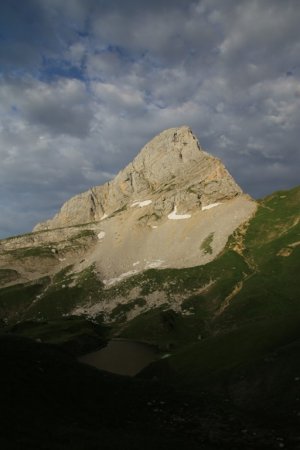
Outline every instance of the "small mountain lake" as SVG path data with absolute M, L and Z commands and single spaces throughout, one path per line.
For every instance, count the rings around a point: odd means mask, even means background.
M 114 339 L 109 342 L 107 346 L 96 351 L 87 354 L 79 358 L 79 361 L 93 366 L 99 369 L 122 375 L 133 376 L 159 357 L 159 351 L 153 346 L 135 341 L 118 339 Z

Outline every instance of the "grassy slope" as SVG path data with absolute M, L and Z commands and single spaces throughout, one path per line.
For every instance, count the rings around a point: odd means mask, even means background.
M 67 314 L 76 307 L 86 303 L 92 299 L 99 299 L 103 286 L 96 276 L 92 267 L 83 271 L 74 277 L 70 272 L 72 266 L 68 266 L 56 274 L 52 279 L 46 277 L 30 283 L 18 284 L 0 289 L 0 318 L 10 325 L 23 320 L 56 320 Z
M 113 311 L 111 317 L 122 329 L 122 335 L 129 337 L 136 337 L 153 342 L 163 341 L 167 344 L 177 344 L 195 339 L 199 334 L 207 335 L 211 315 L 219 306 L 222 301 L 231 291 L 233 285 L 243 278 L 249 272 L 249 268 L 241 256 L 232 251 L 228 251 L 215 261 L 205 266 L 179 270 L 173 269 L 158 270 L 152 269 L 129 279 L 109 289 L 104 289 L 94 272 L 92 267 L 75 276 L 71 273 L 71 267 L 64 269 L 51 280 L 46 279 L 33 283 L 11 286 L 0 290 L 0 312 L 2 319 L 6 318 L 11 323 L 22 320 L 53 320 L 57 319 L 73 310 L 76 306 L 87 305 L 119 297 L 127 298 L 134 287 L 139 286 L 140 292 L 137 298 L 124 305 L 117 305 Z M 184 300 L 183 309 L 186 314 L 191 314 L 184 319 L 177 314 L 175 329 L 165 317 L 165 310 L 171 307 L 166 305 L 158 310 L 141 315 L 140 320 L 134 320 L 125 330 L 123 327 L 127 312 L 136 306 L 145 306 L 147 296 L 163 289 L 171 305 L 174 296 L 179 296 Z M 161 321 L 166 324 L 158 335 L 156 328 L 160 326 Z M 150 325 L 147 333 L 142 323 L 145 319 Z M 202 294 L 198 291 L 211 283 L 210 287 Z M 180 334 L 177 324 L 182 323 Z M 174 312 L 170 312 L 171 316 L 175 317 Z M 144 336 L 140 335 L 143 328 Z
M 299 350 L 300 346 L 300 286 L 298 278 L 300 271 L 300 247 L 292 245 L 300 241 L 300 226 L 298 220 L 299 214 L 300 188 L 289 191 L 276 193 L 261 202 L 258 212 L 251 222 L 244 237 L 244 258 L 252 268 L 250 275 L 245 277 L 241 290 L 228 302 L 222 314 L 216 315 L 212 321 L 212 335 L 199 342 L 194 342 L 174 352 L 168 360 L 169 369 L 173 375 L 173 381 L 181 386 L 198 392 L 211 385 L 215 391 L 218 385 L 222 387 L 234 401 L 250 408 L 259 407 L 289 418 L 291 423 L 297 419 L 298 404 L 297 400 L 300 394 L 300 386 L 298 382 L 300 370 Z M 241 236 L 237 233 L 230 243 L 231 248 L 241 241 Z M 282 249 L 290 249 L 289 256 L 281 256 Z
M 26 311 L 31 305 L 34 300 L 45 288 L 48 284 L 50 280 L 47 276 L 44 278 L 37 281 L 38 282 L 23 284 L 15 284 L 15 285 L 0 289 L 0 319 L 9 322 L 16 322 L 24 319 L 24 315 Z
M 244 240 L 245 249 L 244 254 L 247 259 L 251 261 L 255 269 L 253 275 L 244 282 L 243 288 L 233 299 L 221 318 L 222 322 L 235 320 L 242 321 L 262 319 L 289 313 L 300 310 L 300 285 L 298 280 L 300 265 L 300 245 L 294 246 L 292 245 L 300 241 L 300 187 L 289 191 L 283 191 L 273 194 L 262 201 L 256 215 L 248 227 Z M 285 249 L 290 252 L 289 256 L 281 256 L 280 252 Z
M 56 320 L 40 321 L 24 321 L 11 326 L 7 326 L 2 328 L 0 335 L 13 334 L 24 337 L 31 338 L 39 342 L 54 344 L 76 355 L 82 355 L 96 348 L 100 348 L 106 345 L 109 332 L 109 328 L 107 326 L 84 319 L 86 318 L 73 316 Z
M 18 317 L 30 317 L 42 310 L 43 315 L 55 318 L 79 302 L 99 300 L 102 295 L 113 298 L 116 294 L 126 296 L 134 286 L 139 285 L 141 298 L 163 287 L 171 301 L 173 296 L 181 296 L 183 300 L 183 310 L 190 314 L 186 316 L 174 312 L 167 305 L 143 314 L 126 325 L 120 321 L 119 332 L 124 336 L 159 343 L 165 348 L 171 348 L 171 357 L 161 362 L 167 366 L 167 371 L 155 365 L 149 371 L 151 377 L 160 373 L 166 374 L 168 382 L 173 381 L 175 385 L 199 394 L 203 391 L 213 392 L 226 402 L 230 399 L 240 408 L 257 411 L 267 419 L 272 416 L 272 429 L 283 425 L 286 435 L 292 436 L 299 420 L 300 376 L 300 325 L 299 254 L 300 246 L 294 245 L 300 240 L 299 219 L 300 187 L 289 191 L 276 193 L 261 201 L 257 214 L 251 221 L 245 232 L 238 230 L 230 240 L 224 252 L 213 262 L 205 266 L 182 270 L 150 270 L 105 291 L 90 270 L 81 274 L 77 286 L 66 289 L 62 287 L 70 275 L 66 272 L 57 277 L 34 307 L 30 307 L 30 296 L 39 294 L 40 285 L 16 286 L 0 291 L 0 306 Z M 61 329 L 60 325 L 52 332 L 50 324 L 48 340 L 59 336 Z M 208 287 L 199 293 L 199 289 L 213 281 Z M 27 335 L 38 332 L 34 327 Z M 86 414 L 79 418 L 81 422 L 85 420 Z M 46 328 L 38 333 L 48 333 Z M 62 429 L 62 440 L 66 433 Z M 66 424 L 72 430 L 73 424 Z M 30 294 L 30 289 L 37 290 Z
M 261 201 L 257 213 L 247 228 L 246 234 L 239 230 L 232 237 L 223 253 L 215 260 L 207 265 L 188 269 L 149 270 L 108 289 L 104 289 L 91 268 L 81 272 L 74 283 L 71 267 L 63 270 L 45 287 L 45 281 L 26 285 L 18 285 L 0 290 L 0 316 L 10 318 L 12 323 L 18 320 L 30 320 L 34 319 L 57 320 L 64 314 L 68 314 L 75 306 L 89 304 L 121 296 L 126 299 L 134 287 L 139 286 L 140 290 L 137 298 L 124 305 L 117 305 L 111 315 L 121 336 L 155 343 L 164 348 L 180 348 L 187 344 L 196 343 L 201 346 L 199 339 L 212 337 L 217 333 L 223 333 L 237 327 L 255 325 L 257 320 L 262 321 L 299 311 L 299 284 L 297 278 L 299 271 L 299 255 L 300 247 L 290 245 L 300 240 L 297 214 L 299 209 L 300 189 L 296 188 L 289 191 L 278 192 Z M 137 305 L 145 306 L 147 295 L 163 289 L 168 299 L 168 303 L 159 308 L 146 312 L 126 324 L 127 313 Z M 169 309 L 174 297 L 182 299 L 182 314 Z M 278 256 L 283 249 L 287 249 L 289 256 Z
M 30 318 L 41 317 L 47 319 L 57 319 L 73 310 L 77 306 L 79 306 L 93 300 L 101 298 L 102 284 L 98 279 L 94 272 L 93 267 L 88 268 L 80 273 L 75 277 L 69 272 L 71 267 L 64 269 L 55 276 L 48 288 L 37 302 L 32 305 L 26 312 L 25 318 Z
M 141 294 L 154 292 L 163 289 L 169 297 L 169 304 L 145 313 L 134 319 L 123 327 L 121 332 L 121 336 L 137 339 L 142 339 L 148 342 L 163 344 L 169 347 L 177 347 L 189 342 L 194 341 L 200 337 L 208 337 L 211 333 L 212 319 L 221 306 L 223 301 L 232 291 L 233 287 L 251 273 L 251 269 L 243 258 L 237 253 L 229 249 L 208 265 L 185 269 L 169 269 L 149 271 L 143 274 L 142 290 Z M 180 297 L 182 301 L 182 313 L 176 313 L 169 308 L 172 303 L 172 296 Z M 169 317 L 173 320 L 164 320 L 169 310 Z
M 289 315 L 300 311 L 300 290 L 298 278 L 300 259 L 300 246 L 291 245 L 300 241 L 300 226 L 298 222 L 300 198 L 300 187 L 289 191 L 278 192 L 261 201 L 257 213 L 248 226 L 246 232 L 242 228 L 233 235 L 223 253 L 214 261 L 204 266 L 181 270 L 162 270 L 144 274 L 146 288 L 150 291 L 166 286 L 172 299 L 172 294 L 181 295 L 183 300 L 182 309 L 192 315 L 177 320 L 172 330 L 177 345 L 181 346 L 189 340 L 193 341 L 200 335 L 206 338 L 217 333 L 229 331 L 233 328 L 251 324 L 255 325 L 256 321 L 280 317 L 285 314 Z M 149 312 L 131 321 L 122 332 L 125 336 L 155 341 L 155 334 L 158 340 L 169 338 L 169 330 L 161 331 L 161 310 Z M 211 281 L 214 282 L 200 294 L 195 291 Z M 289 256 L 279 256 L 283 249 L 289 249 Z M 182 332 L 182 320 L 186 325 L 186 333 Z M 193 331 L 188 331 L 190 324 Z M 158 280 L 152 280 L 156 276 Z

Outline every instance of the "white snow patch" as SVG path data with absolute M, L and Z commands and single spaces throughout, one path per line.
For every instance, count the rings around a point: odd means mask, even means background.
M 206 206 L 204 206 L 202 207 L 202 211 L 205 210 L 207 210 L 217 206 L 221 204 L 222 203 L 217 202 L 219 203 L 213 203 Z
M 131 265 L 136 266 L 140 264 L 140 261 L 137 261 L 135 262 Z
M 168 215 L 168 219 L 174 220 L 178 220 L 187 219 L 191 218 L 191 215 L 189 214 L 178 215 L 177 212 L 177 207 L 175 206 L 174 210 Z
M 103 280 L 103 282 L 106 286 L 110 286 L 118 282 L 119 282 L 128 277 L 134 275 L 139 272 L 136 270 L 132 270 L 122 274 L 118 277 L 113 278 L 108 280 Z
M 154 229 L 157 229 L 159 227 L 155 225 L 152 225 L 153 230 Z
M 147 200 L 143 201 L 137 201 L 131 204 L 131 207 L 138 206 L 138 207 L 142 207 L 150 205 L 152 202 L 152 200 Z
M 153 261 L 146 261 L 145 269 L 156 268 L 160 267 L 163 263 L 165 261 L 161 260 L 157 260 Z
M 99 240 L 102 240 L 105 236 L 106 233 L 104 231 L 100 231 L 102 232 L 99 232 L 98 237 Z
M 62 262 L 66 260 L 66 258 L 58 258 L 60 262 Z
M 107 218 L 108 216 L 109 215 L 105 214 L 101 217 L 100 221 L 101 221 Z

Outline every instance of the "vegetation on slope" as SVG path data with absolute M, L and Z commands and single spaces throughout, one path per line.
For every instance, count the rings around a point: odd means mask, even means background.
M 32 304 L 34 300 L 44 289 L 50 281 L 48 277 L 45 277 L 33 283 L 22 284 L 18 284 L 0 289 L 0 316 L 1 320 L 7 323 L 13 322 L 14 323 L 24 319 L 24 315 L 26 311 Z
M 163 346 L 177 348 L 233 328 L 295 311 L 299 308 L 299 285 L 298 281 L 300 240 L 298 208 L 300 193 L 300 188 L 284 191 L 273 194 L 260 202 L 257 213 L 247 226 L 243 226 L 234 233 L 223 252 L 212 262 L 203 266 L 186 269 L 168 269 L 160 270 L 152 269 L 136 275 L 108 288 L 101 283 L 93 267 L 76 274 L 72 273 L 72 267 L 67 267 L 51 279 L 43 279 L 36 282 L 0 289 L 0 312 L 2 319 L 8 318 L 11 323 L 22 320 L 57 320 L 63 315 L 67 315 L 80 307 L 83 312 L 103 302 L 114 305 L 108 318 L 115 326 L 115 331 L 121 336 L 142 340 Z M 164 300 L 160 306 L 150 306 L 150 299 L 158 292 L 163 293 Z M 201 250 L 209 252 L 211 238 L 209 234 Z M 94 316 L 101 323 L 103 319 L 100 306 Z M 136 316 L 131 321 L 131 315 L 134 311 Z
M 71 269 L 65 269 L 54 277 L 53 281 L 34 304 L 31 305 L 26 312 L 25 317 L 29 319 L 37 318 L 46 319 L 57 319 L 64 315 L 68 315 L 71 311 L 77 307 L 93 300 L 94 299 L 98 299 L 102 289 L 102 284 L 94 272 L 93 266 L 75 275 L 67 272 Z
M 148 270 L 109 288 L 104 288 L 92 267 L 74 275 L 70 266 L 50 280 L 46 278 L 33 283 L 7 287 L 0 290 L 0 317 L 9 319 L 10 327 L 4 330 L 58 344 L 76 340 L 79 335 L 92 335 L 95 330 L 82 319 L 76 318 L 68 323 L 58 318 L 70 313 L 76 307 L 93 306 L 100 302 L 112 302 L 117 298 L 125 299 L 123 303 L 117 303 L 110 316 L 114 332 L 121 336 L 154 343 L 169 352 L 169 357 L 144 370 L 143 377 L 159 378 L 179 388 L 191 391 L 200 398 L 207 395 L 215 413 L 217 405 L 234 405 L 239 409 L 256 412 L 256 417 L 269 424 L 272 430 L 279 430 L 291 449 L 299 437 L 295 431 L 299 424 L 300 370 L 299 354 L 300 344 L 300 288 L 298 279 L 300 266 L 300 223 L 299 219 L 300 188 L 278 192 L 260 201 L 257 213 L 250 222 L 236 231 L 219 257 L 205 266 L 183 269 Z M 149 310 L 147 301 L 159 291 L 164 293 L 165 303 Z M 136 308 L 140 308 L 140 314 L 128 321 L 131 313 Z M 59 429 L 63 440 L 67 439 L 65 429 Z M 248 448 L 242 440 L 235 448 Z M 17 325 L 16 322 L 29 319 L 35 321 Z M 107 423 L 102 437 L 108 440 Z M 209 252 L 209 239 L 202 250 Z M 133 396 L 135 407 L 138 394 L 135 390 Z M 129 298 L 134 290 L 138 291 L 135 298 Z M 135 442 L 141 442 L 142 431 Z M 205 422 L 202 416 L 197 426 Z M 84 420 L 83 415 L 73 420 Z M 119 386 L 123 383 L 119 380 L 115 385 Z
M 38 342 L 54 344 L 76 355 L 82 355 L 96 348 L 100 348 L 106 345 L 109 328 L 105 325 L 93 322 L 81 317 L 71 316 L 73 317 L 62 318 L 57 320 L 39 321 L 24 321 L 11 326 L 4 327 L 1 331 L 1 335 L 12 334 L 33 339 Z
M 283 314 L 289 314 L 300 309 L 300 287 L 298 277 L 300 266 L 300 216 L 299 212 L 300 196 L 300 188 L 296 188 L 289 191 L 280 191 L 262 200 L 255 216 L 250 222 L 242 243 L 244 248 L 242 255 L 253 267 L 253 274 L 245 280 L 242 289 L 234 296 L 219 321 L 223 323 L 230 323 L 234 320 L 238 323 L 279 316 Z M 236 240 L 240 238 L 236 232 Z
M 16 281 L 18 279 L 19 275 L 17 271 L 12 269 L 2 269 L 4 268 L 0 269 L 0 286 L 8 283 Z
M 300 188 L 289 191 L 279 192 L 261 201 L 258 211 L 247 227 L 239 229 L 231 239 L 225 252 L 216 261 L 221 261 L 225 254 L 231 251 L 237 251 L 250 269 L 242 281 L 227 298 L 223 295 L 220 308 L 210 316 L 210 334 L 200 341 L 195 341 L 176 349 L 164 364 L 169 368 L 161 373 L 163 377 L 166 372 L 175 384 L 195 392 L 211 388 L 215 393 L 219 387 L 221 393 L 244 408 L 262 408 L 266 417 L 276 415 L 282 420 L 289 420 L 292 425 L 298 421 L 300 385 L 300 364 L 299 360 L 300 336 L 300 287 L 298 278 L 300 270 L 300 229 L 299 216 Z M 149 373 L 159 376 L 162 367 L 154 364 Z

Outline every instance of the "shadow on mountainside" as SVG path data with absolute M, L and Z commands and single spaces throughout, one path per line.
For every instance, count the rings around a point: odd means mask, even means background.
M 74 357 L 53 345 L 38 343 L 25 338 L 7 335 L 0 338 L 0 351 L 1 365 L 0 380 L 2 388 L 0 397 L 1 405 L 1 448 L 6 450 L 63 449 L 81 450 L 106 449 L 165 449 L 172 448 L 207 449 L 275 449 L 285 444 L 287 437 L 281 434 L 281 430 L 263 422 L 253 414 L 248 415 L 233 407 L 223 398 L 203 392 L 196 396 L 182 393 L 156 380 L 137 379 L 118 376 L 103 372 L 88 366 L 78 363 Z

